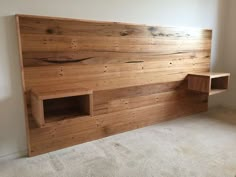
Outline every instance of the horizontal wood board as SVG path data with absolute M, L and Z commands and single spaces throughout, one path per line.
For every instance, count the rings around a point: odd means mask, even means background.
M 19 44 L 24 92 L 26 102 L 27 114 L 26 120 L 28 137 L 29 155 L 33 156 L 81 143 L 97 139 L 171 119 L 204 111 L 208 109 L 208 95 L 188 91 L 186 77 L 188 73 L 203 72 L 209 72 L 211 52 L 212 31 L 208 30 L 172 27 L 163 27 L 111 22 L 102 22 L 60 18 L 22 15 L 16 15 L 19 38 Z M 78 118 L 73 118 L 57 122 L 51 122 L 39 129 L 31 115 L 30 90 L 35 89 L 41 92 L 52 92 L 58 89 L 76 89 L 79 88 L 86 88 L 93 91 L 93 116 Z

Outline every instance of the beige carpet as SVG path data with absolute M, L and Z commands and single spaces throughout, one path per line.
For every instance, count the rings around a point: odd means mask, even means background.
M 4 161 L 0 163 L 0 177 L 236 177 L 236 112 L 221 108 L 213 109 L 206 113 L 159 124 L 141 129 L 125 133 L 88 143 L 32 158 L 23 158 L 15 160 Z

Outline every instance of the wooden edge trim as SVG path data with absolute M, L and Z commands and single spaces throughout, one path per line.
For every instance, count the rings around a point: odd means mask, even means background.
M 15 18 L 16 23 L 16 27 L 18 43 L 18 48 L 20 63 L 21 77 L 21 81 L 23 93 L 22 93 L 24 101 L 24 107 L 25 121 L 26 131 L 27 147 L 28 156 L 32 156 L 31 151 L 30 135 L 29 124 L 28 111 L 26 98 L 25 93 L 26 95 L 25 89 L 24 74 L 23 58 L 22 51 L 21 38 L 20 25 L 19 20 L 19 16 L 16 15 Z
M 136 25 L 151 26 L 156 26 L 155 24 L 151 24 L 135 23 L 126 22 L 118 21 L 120 22 L 115 22 L 100 20 L 79 19 L 73 18 L 57 17 L 47 16 L 37 15 L 21 14 L 16 14 L 17 17 L 24 17 L 45 19 L 60 20 L 78 21 L 81 22 L 92 22 L 99 23 L 116 24 L 132 25 Z M 158 27 L 169 28 L 180 28 L 196 30 L 202 30 L 212 32 L 213 30 L 209 28 L 199 28 L 187 27 L 171 26 L 162 26 L 158 25 Z

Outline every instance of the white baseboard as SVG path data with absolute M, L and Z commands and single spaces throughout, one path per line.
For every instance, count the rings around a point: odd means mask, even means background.
M 0 157 L 0 162 L 7 160 L 11 160 L 16 159 L 27 156 L 27 150 L 22 150 L 24 151 L 20 151 L 13 153 L 1 156 Z

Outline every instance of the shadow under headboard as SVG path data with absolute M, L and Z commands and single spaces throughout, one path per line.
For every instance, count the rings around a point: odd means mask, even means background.
M 154 124 L 158 122 L 193 114 L 208 110 L 208 95 L 200 93 L 189 92 L 186 88 L 186 75 L 191 72 L 210 72 L 210 62 L 212 31 L 208 30 L 171 27 L 163 27 L 111 22 L 105 22 L 25 15 L 16 15 L 18 31 L 20 56 L 22 68 L 22 80 L 25 98 L 25 105 L 27 112 L 26 120 L 28 140 L 29 155 L 33 156 L 96 139 Z

